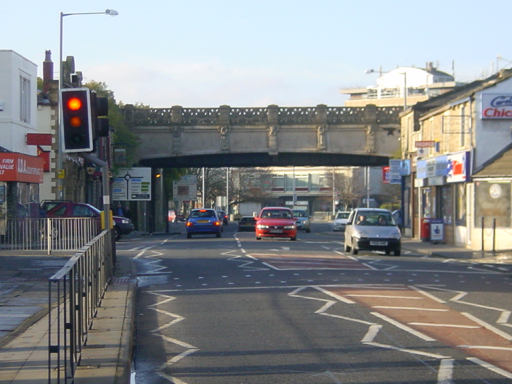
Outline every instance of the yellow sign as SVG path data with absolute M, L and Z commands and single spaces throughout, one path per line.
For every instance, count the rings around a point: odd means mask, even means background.
M 65 177 L 65 170 L 63 169 L 61 169 L 57 171 L 57 177 L 60 179 L 64 179 Z

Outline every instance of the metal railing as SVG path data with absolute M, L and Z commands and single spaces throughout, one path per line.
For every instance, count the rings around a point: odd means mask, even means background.
M 103 231 L 72 257 L 59 271 L 49 278 L 49 292 L 48 296 L 49 304 L 48 361 L 48 383 L 72 383 L 76 368 L 80 361 L 83 347 L 87 340 L 88 332 L 106 291 L 112 272 L 112 266 L 113 254 L 109 246 L 108 231 Z
M 52 252 L 61 250 L 72 251 L 80 249 L 100 232 L 100 225 L 99 218 L 93 217 L 71 217 L 69 218 L 24 218 L 8 219 L 6 227 L 5 234 L 0 236 L 0 248 L 4 249 L 33 250 L 46 250 L 49 255 Z

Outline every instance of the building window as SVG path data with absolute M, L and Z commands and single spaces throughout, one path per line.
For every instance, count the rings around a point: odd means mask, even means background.
M 285 179 L 284 175 L 273 175 L 272 178 L 272 191 L 284 191 L 285 189 Z
M 30 94 L 30 80 L 24 76 L 20 76 L 20 121 L 26 123 L 30 123 L 30 112 L 31 108 L 30 103 L 31 99 Z

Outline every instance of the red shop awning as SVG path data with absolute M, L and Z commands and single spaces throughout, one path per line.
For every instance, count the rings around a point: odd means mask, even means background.
M 33 183 L 43 183 L 43 168 L 44 160 L 38 157 L 18 153 L 4 152 L 0 154 L 0 181 L 11 181 Z

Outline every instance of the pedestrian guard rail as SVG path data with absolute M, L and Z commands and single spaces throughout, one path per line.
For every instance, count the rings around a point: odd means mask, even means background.
M 49 255 L 53 251 L 74 251 L 78 250 L 95 237 L 101 230 L 99 218 L 95 217 L 69 217 L 65 218 L 22 218 L 8 219 L 4 231 L 0 231 L 0 248 L 12 250 L 45 250 Z
M 113 249 L 109 240 L 110 232 L 105 230 L 95 237 L 71 257 L 65 265 L 49 279 L 48 301 L 49 305 L 48 360 L 48 384 L 72 383 L 77 366 L 81 359 L 81 354 L 99 307 L 103 298 L 112 274 Z

